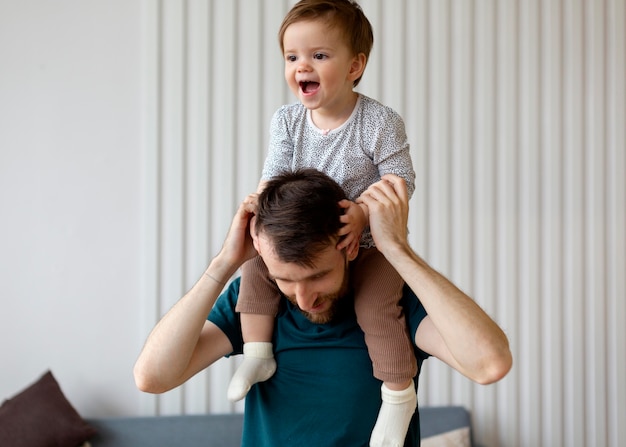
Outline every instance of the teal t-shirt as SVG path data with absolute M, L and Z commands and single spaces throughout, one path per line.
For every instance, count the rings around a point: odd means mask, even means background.
M 246 397 L 242 447 L 320 446 L 355 447 L 367 446 L 381 405 L 380 390 L 382 383 L 374 377 L 363 334 L 357 323 L 350 297 L 346 298 L 341 316 L 330 324 L 316 324 L 309 321 L 287 300 L 283 298 L 281 308 L 275 320 L 274 337 L 274 353 L 277 363 L 277 372 L 267 381 L 254 385 Z M 239 289 L 239 279 L 235 279 L 218 299 L 208 319 L 217 325 L 229 338 L 234 348 L 232 355 L 241 354 L 243 346 L 239 315 L 234 311 Z M 418 325 L 426 315 L 425 309 L 410 289 L 406 286 L 403 301 L 409 334 L 414 335 Z M 419 414 L 416 410 L 404 446 L 419 447 Z M 427 354 L 415 348 L 419 370 Z

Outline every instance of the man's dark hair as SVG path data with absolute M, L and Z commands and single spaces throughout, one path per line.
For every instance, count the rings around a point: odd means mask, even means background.
M 314 169 L 301 169 L 293 172 L 285 172 L 274 177 L 268 182 L 258 198 L 258 209 L 256 217 L 256 234 L 262 234 L 270 240 L 277 256 L 283 262 L 294 263 L 305 266 L 312 266 L 318 254 L 329 246 L 338 242 L 338 232 L 342 225 L 340 218 L 344 211 L 337 203 L 346 198 L 345 192 L 333 179 Z

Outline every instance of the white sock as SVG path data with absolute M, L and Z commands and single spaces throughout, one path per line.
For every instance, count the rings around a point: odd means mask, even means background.
M 382 405 L 370 439 L 370 447 L 400 447 L 404 446 L 406 436 L 411 419 L 417 406 L 417 397 L 413 380 L 411 383 L 407 389 L 400 391 L 391 390 L 383 383 L 381 389 Z
M 267 380 L 273 375 L 276 369 L 276 362 L 273 355 L 273 345 L 269 342 L 250 342 L 244 344 L 243 349 L 244 359 L 233 376 L 230 382 L 227 393 L 228 399 L 234 402 L 243 399 L 247 394 L 253 384 Z

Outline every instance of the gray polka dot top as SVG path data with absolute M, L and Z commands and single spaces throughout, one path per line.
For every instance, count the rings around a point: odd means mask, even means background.
M 414 190 L 415 173 L 413 169 L 411 157 L 403 120 L 394 110 L 364 95 L 359 95 L 356 105 L 350 117 L 338 128 L 327 131 L 317 128 L 311 120 L 310 111 L 300 103 L 281 106 L 273 116 L 270 129 L 270 143 L 261 178 L 266 181 L 280 172 L 294 170 L 300 168 L 315 168 L 327 174 L 341 185 L 350 199 L 354 201 L 372 184 L 380 180 L 382 175 L 392 173 L 401 177 L 406 181 L 410 198 Z M 361 240 L 361 246 L 372 246 L 373 242 L 367 230 Z

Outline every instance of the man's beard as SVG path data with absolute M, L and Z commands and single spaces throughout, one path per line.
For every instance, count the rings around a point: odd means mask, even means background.
M 348 268 L 346 267 L 342 284 L 338 290 L 336 291 L 317 298 L 316 303 L 320 303 L 326 301 L 331 303 L 327 311 L 320 313 L 310 313 L 299 308 L 294 297 L 287 297 L 288 299 L 307 319 L 316 324 L 325 324 L 330 322 L 341 312 L 343 308 L 342 304 L 346 301 L 345 299 L 349 289 Z

